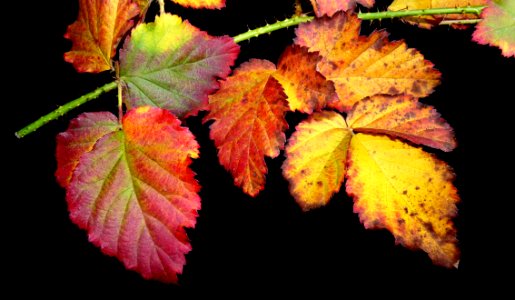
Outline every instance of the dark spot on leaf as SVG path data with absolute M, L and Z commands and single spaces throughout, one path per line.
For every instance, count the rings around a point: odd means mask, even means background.
M 419 82 L 420 81 L 414 81 L 411 89 L 412 93 L 418 95 L 421 93 L 421 86 Z
M 421 187 L 417 186 L 416 185 L 415 190 L 419 190 L 420 188 Z
M 405 190 L 401 193 L 404 195 L 407 195 L 407 190 Z
M 323 185 L 322 181 L 317 181 L 317 186 L 322 187 Z
M 399 90 L 392 86 L 392 87 L 389 88 L 388 93 L 388 94 L 393 95 L 398 94 L 399 92 Z
M 330 61 L 329 64 L 330 67 L 333 71 L 337 69 L 338 65 L 332 61 Z
M 407 215 L 408 211 L 408 210 L 405 206 L 404 208 L 404 211 Z

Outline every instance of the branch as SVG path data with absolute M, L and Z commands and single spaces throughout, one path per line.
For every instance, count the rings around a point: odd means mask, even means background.
M 474 14 L 479 15 L 485 6 L 471 6 L 469 7 L 447 8 L 437 8 L 413 10 L 394 11 L 358 13 L 358 18 L 365 20 L 377 20 L 389 18 L 394 18 L 412 16 L 433 15 L 456 14 Z M 102 94 L 116 88 L 118 82 L 111 82 L 60 107 L 56 110 L 44 116 L 15 133 L 18 138 L 22 138 L 28 134 L 35 131 L 46 123 L 58 118 L 73 109 L 89 101 L 98 97 Z M 251 30 L 233 37 L 236 44 L 246 40 L 281 29 L 311 21 L 315 17 L 302 15 L 304 16 L 295 16 L 291 18 Z M 440 24 L 452 24 L 456 23 L 463 24 L 469 24 L 462 20 L 460 21 L 444 21 Z M 159 0 L 161 13 L 164 9 L 164 1 Z M 477 23 L 477 20 L 470 20 L 469 23 Z
M 16 137 L 21 138 L 35 131 L 42 126 L 49 122 L 58 118 L 73 109 L 78 107 L 83 104 L 91 100 L 98 98 L 102 94 L 112 90 L 118 86 L 117 82 L 112 82 L 100 87 L 95 90 L 61 106 L 57 109 L 50 113 L 42 117 L 18 131 L 15 134 Z
M 360 13 L 358 14 L 358 18 L 365 20 L 374 20 L 390 18 L 404 17 L 411 16 L 434 15 L 457 14 L 473 14 L 480 15 L 482 9 L 487 6 L 470 6 L 468 7 L 446 8 L 439 8 L 421 9 L 413 10 L 391 11 L 378 12 Z

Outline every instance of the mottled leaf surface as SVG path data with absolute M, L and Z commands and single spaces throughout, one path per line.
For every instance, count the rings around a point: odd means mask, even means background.
M 348 125 L 356 132 L 360 132 L 377 134 L 379 133 L 402 138 L 410 141 L 414 143 L 424 145 L 446 151 L 451 151 L 456 147 L 456 143 L 452 128 L 440 115 L 433 107 L 418 102 L 416 98 L 404 95 L 396 96 L 377 95 L 357 102 L 347 117 Z
M 349 161 L 346 187 L 347 193 L 354 198 L 354 211 L 359 214 L 361 221 L 367 229 L 386 228 L 395 236 L 396 242 L 413 249 L 421 249 L 426 251 L 435 264 L 451 268 L 459 259 L 459 251 L 457 247 L 456 231 L 452 221 L 457 212 L 456 204 L 459 200 L 457 192 L 452 183 L 454 174 L 448 165 L 418 148 L 413 147 L 397 140 L 393 140 L 385 136 L 361 134 L 357 134 L 352 137 L 349 153 Z
M 279 60 L 277 70 L 273 75 L 281 84 L 288 98 L 290 110 L 295 111 L 295 110 L 307 113 L 311 113 L 315 110 L 320 110 L 327 106 L 328 103 L 336 102 L 338 100 L 333 83 L 327 80 L 316 70 L 316 66 L 321 57 L 316 53 L 309 53 L 307 48 L 295 45 L 286 48 Z
M 317 70 L 327 79 L 334 82 L 339 101 L 331 103 L 331 107 L 347 112 L 357 102 L 367 97 L 379 94 L 397 95 L 406 94 L 416 97 L 424 97 L 431 93 L 434 87 L 439 84 L 440 73 L 433 68 L 433 64 L 425 59 L 416 49 L 408 49 L 403 41 L 389 42 L 384 31 L 374 32 L 368 37 L 359 35 L 361 21 L 352 13 L 337 13 L 331 18 L 326 17 L 302 24 L 296 30 L 297 37 L 295 41 L 298 45 L 308 47 L 311 52 L 317 51 L 323 57 L 317 65 Z
M 347 152 L 352 134 L 341 115 L 335 112 L 323 111 L 314 114 L 308 119 L 300 123 L 289 140 L 285 151 L 286 159 L 282 167 L 284 177 L 290 182 L 290 191 L 303 210 L 307 210 L 325 205 L 330 199 L 333 194 L 339 191 L 344 178 Z

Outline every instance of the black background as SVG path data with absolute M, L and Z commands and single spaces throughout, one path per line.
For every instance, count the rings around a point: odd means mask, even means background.
M 63 37 L 67 26 L 75 21 L 79 1 L 58 0 L 35 3 L 7 11 L 18 11 L 18 25 L 11 25 L 5 46 L 12 51 L 3 57 L 10 75 L 3 88 L 16 90 L 14 96 L 3 95 L 7 106 L 5 127 L 9 153 L 6 159 L 8 177 L 3 218 L 7 241 L 3 246 L 9 278 L 26 286 L 17 292 L 55 293 L 70 289 L 77 295 L 92 291 L 161 293 L 167 295 L 220 291 L 229 294 L 241 289 L 249 293 L 279 290 L 284 292 L 333 291 L 338 298 L 354 291 L 366 296 L 373 293 L 401 296 L 413 287 L 424 295 L 449 291 L 460 292 L 485 287 L 485 280 L 498 274 L 489 266 L 498 266 L 505 260 L 497 249 L 504 243 L 494 237 L 486 217 L 504 208 L 503 203 L 511 198 L 498 189 L 500 179 L 495 170 L 505 148 L 503 142 L 491 136 L 498 131 L 504 140 L 510 138 L 504 131 L 509 120 L 506 106 L 513 98 L 515 59 L 503 58 L 497 48 L 479 45 L 471 41 L 472 29 L 459 31 L 443 27 L 428 32 L 398 21 L 364 22 L 362 33 L 367 35 L 372 29 L 386 28 L 392 40 L 405 39 L 409 47 L 416 48 L 442 72 L 442 83 L 424 102 L 433 105 L 455 129 L 459 145 L 452 153 L 434 152 L 453 167 L 457 175 L 455 183 L 462 197 L 456 222 L 462 257 L 459 270 L 434 266 L 423 251 L 412 251 L 395 244 L 391 234 L 383 230 L 365 230 L 352 210 L 352 202 L 343 191 L 335 195 L 327 207 L 303 213 L 289 194 L 287 182 L 281 176 L 282 155 L 274 160 L 267 160 L 269 168 L 266 189 L 254 200 L 232 185 L 232 178 L 218 163 L 213 142 L 208 139 L 209 127 L 201 124 L 201 116 L 188 119 L 186 123 L 197 137 L 201 147 L 201 156 L 192 166 L 201 185 L 202 208 L 195 229 L 188 232 L 193 247 L 178 286 L 143 280 L 137 273 L 126 270 L 115 258 L 104 256 L 68 218 L 64 190 L 57 185 L 53 176 L 56 166 L 54 154 L 56 134 L 65 130 L 70 119 L 85 111 L 116 111 L 116 98 L 114 92 L 104 95 L 21 140 L 14 138 L 14 131 L 63 104 L 112 80 L 112 74 L 78 74 L 62 57 L 72 44 Z M 218 11 L 190 10 L 167 2 L 167 10 L 188 19 L 194 25 L 214 35 L 233 35 L 285 18 L 293 13 L 293 0 L 258 1 L 228 0 L 226 9 Z M 290 28 L 243 43 L 237 65 L 251 58 L 262 58 L 276 62 L 283 49 L 292 42 L 294 30 Z M 290 134 L 302 115 L 289 113 Z M 378 8 L 383 10 L 390 1 L 379 1 Z

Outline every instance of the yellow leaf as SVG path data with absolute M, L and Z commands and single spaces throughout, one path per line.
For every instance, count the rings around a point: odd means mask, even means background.
M 290 184 L 290 191 L 303 210 L 307 210 L 325 205 L 334 193 L 339 191 L 345 174 L 345 166 L 348 146 L 352 133 L 339 113 L 325 111 L 314 114 L 307 120 L 300 123 L 296 128 L 296 132 L 292 135 L 286 148 L 286 160 L 283 165 L 283 174 Z
M 348 194 L 354 197 L 354 211 L 359 213 L 360 219 L 367 229 L 376 228 L 385 228 L 392 232 L 397 242 L 409 248 L 425 250 L 436 265 L 451 267 L 459 260 L 459 251 L 456 245 L 455 229 L 452 220 L 457 211 L 455 204 L 460 200 L 455 188 L 452 183 L 454 176 L 451 168 L 428 153 L 397 140 L 393 140 L 384 136 L 361 134 L 354 135 L 350 143 L 346 189 Z

